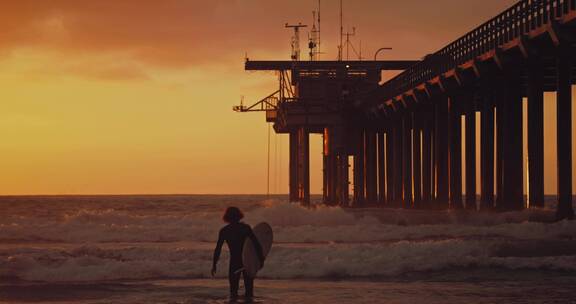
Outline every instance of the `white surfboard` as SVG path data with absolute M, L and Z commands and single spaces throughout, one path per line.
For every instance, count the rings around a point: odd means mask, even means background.
M 244 244 L 243 249 L 243 264 L 245 272 L 251 277 L 256 277 L 257 272 L 262 268 L 261 264 L 252 241 L 250 238 L 247 238 Z M 262 222 L 253 227 L 253 232 L 256 237 L 261 245 L 264 257 L 267 256 L 271 248 L 273 240 L 273 232 L 271 227 L 268 223 Z

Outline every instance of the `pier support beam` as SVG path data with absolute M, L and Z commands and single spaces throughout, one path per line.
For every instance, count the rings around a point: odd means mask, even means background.
M 419 111 L 413 113 L 412 147 L 413 187 L 413 202 L 414 208 L 420 208 L 422 201 L 422 195 L 421 191 L 422 187 L 421 155 L 421 112 Z
M 457 101 L 461 97 L 459 93 L 458 95 L 450 97 L 450 156 L 449 160 L 450 164 L 450 208 L 455 209 L 463 209 L 462 196 L 462 160 L 461 115 L 459 109 L 458 103 L 463 101 Z
M 528 83 L 527 89 L 528 101 L 527 113 L 528 151 L 528 196 L 529 200 L 528 203 L 530 207 L 544 207 L 544 119 L 543 113 L 544 93 L 543 83 L 544 79 L 544 70 L 538 59 L 534 58 L 529 60 L 528 65 L 527 77 Z
M 465 130 L 466 134 L 465 139 L 465 154 L 466 176 L 466 209 L 471 210 L 476 210 L 476 112 L 474 100 L 468 100 L 466 106 L 467 108 L 465 120 Z
M 310 202 L 310 173 L 309 150 L 309 133 L 306 127 L 300 127 L 298 130 L 298 201 L 307 206 Z
M 482 98 L 481 127 L 481 199 L 480 210 L 490 210 L 494 208 L 494 107 L 493 94 L 485 92 Z
M 403 208 L 412 208 L 413 196 L 412 185 L 412 130 L 413 120 L 412 113 L 408 112 L 403 115 L 403 158 L 403 178 L 404 176 L 403 185 Z
M 394 132 L 394 162 L 393 160 L 394 168 L 394 207 L 401 207 L 403 198 L 403 180 L 404 182 L 403 173 L 403 157 L 404 159 L 403 150 L 403 123 L 402 119 L 398 119 L 395 123 Z
M 298 130 L 289 132 L 289 196 L 290 202 L 298 202 L 298 166 L 299 168 L 298 161 Z
M 365 130 L 364 133 L 365 157 L 365 162 L 366 204 L 376 204 L 378 200 L 377 195 L 377 156 L 376 133 L 372 130 Z
M 329 160 L 330 160 L 330 171 L 332 176 L 329 179 L 329 191 L 328 193 L 330 205 L 337 205 L 341 203 L 341 202 L 338 198 L 339 185 L 338 162 L 338 154 L 332 148 L 331 153 Z
M 333 180 L 333 175 L 332 171 L 330 167 L 330 159 L 331 155 L 328 147 L 329 145 L 329 139 L 327 135 L 328 131 L 325 127 L 323 137 L 323 155 L 322 153 L 323 159 L 323 171 L 322 169 L 323 176 L 323 185 L 322 189 L 323 193 L 323 203 L 328 204 L 332 203 L 330 196 L 330 182 L 332 178 Z
M 434 105 L 431 103 L 430 108 L 429 126 L 430 146 L 430 171 L 431 169 L 430 175 L 431 179 L 430 190 L 430 199 L 426 206 L 429 208 L 435 208 L 436 196 L 437 185 L 436 164 L 437 155 L 436 147 L 437 138 L 436 137 L 435 126 L 436 114 L 434 110 Z
M 523 209 L 524 205 L 523 194 L 523 161 L 522 104 L 521 79 L 518 71 L 510 71 L 506 77 L 506 87 L 503 91 L 504 95 L 503 106 L 503 115 L 502 126 L 503 135 L 502 150 L 502 183 L 503 199 L 497 207 L 502 210 L 518 210 Z
M 386 173 L 385 175 L 386 169 L 386 160 L 385 155 L 386 143 L 385 141 L 386 137 L 385 132 L 381 130 L 377 133 L 378 151 L 378 202 L 380 206 L 384 205 L 386 201 Z
M 335 129 L 334 127 L 325 127 L 323 135 L 323 161 L 324 167 L 323 174 L 324 172 L 323 181 L 323 199 L 325 204 L 332 205 L 336 205 L 341 202 L 337 198 L 338 184 L 338 175 L 337 150 L 336 141 L 337 141 Z
M 496 201 L 495 208 L 499 208 L 503 205 L 504 197 L 503 183 L 504 175 L 504 171 L 503 167 L 504 163 L 503 158 L 503 154 L 505 121 L 505 113 L 504 106 L 506 102 L 505 94 L 503 94 L 504 88 L 499 85 L 496 90 L 495 94 L 496 102 L 496 183 Z
M 448 159 L 449 133 L 449 117 L 448 98 L 445 96 L 441 96 L 436 100 L 434 109 L 435 115 L 434 151 L 435 157 L 434 156 L 436 175 L 436 200 L 435 207 L 442 209 L 447 209 L 449 202 L 449 163 Z
M 394 160 L 395 146 L 396 143 L 395 138 L 394 128 L 390 122 L 386 129 L 386 184 L 386 203 L 388 207 L 393 206 L 396 199 L 394 195 L 396 181 L 397 177 L 394 170 L 395 164 Z
M 335 177 L 333 182 L 334 184 L 334 195 L 336 204 L 342 206 L 349 206 L 349 172 L 348 149 L 348 142 L 345 130 L 342 125 L 331 127 L 331 135 L 332 143 L 331 148 L 334 155 L 334 163 Z
M 557 219 L 574 219 L 574 211 L 572 207 L 572 111 L 571 76 L 572 58 L 569 47 L 561 46 L 558 51 L 557 64 L 557 144 L 558 187 L 557 189 L 558 195 L 558 205 L 556 215 Z
M 427 105 L 426 111 L 423 113 L 422 142 L 422 207 L 426 208 L 430 205 L 432 197 L 432 142 L 431 138 L 433 126 L 432 127 L 431 120 L 432 116 L 430 112 L 430 107 Z
M 340 206 L 346 207 L 349 206 L 349 169 L 348 152 L 344 144 L 343 133 L 345 132 L 340 128 L 336 129 L 337 136 L 341 139 L 336 145 L 335 149 L 336 153 L 336 168 L 337 172 L 336 185 L 336 199 Z
M 338 125 L 324 128 L 323 139 L 324 180 L 324 203 L 331 205 L 348 206 L 349 200 L 348 195 L 348 188 L 349 184 L 348 175 L 348 152 L 345 145 L 346 141 L 343 126 Z
M 328 152 L 324 151 L 323 154 L 323 189 L 322 187 L 323 193 L 323 203 L 326 204 L 331 204 L 332 202 L 329 194 L 330 190 L 330 181 L 333 177 L 332 173 L 330 169 L 330 155 L 325 154 Z
M 365 147 L 364 130 L 360 130 L 355 134 L 356 138 L 355 143 L 356 143 L 354 159 L 354 166 L 353 170 L 354 176 L 354 182 L 353 186 L 354 192 L 354 207 L 362 207 L 365 201 L 365 172 L 364 168 L 365 164 Z

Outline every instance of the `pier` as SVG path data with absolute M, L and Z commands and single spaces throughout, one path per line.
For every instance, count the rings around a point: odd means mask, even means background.
M 244 69 L 279 71 L 279 90 L 249 107 L 239 106 L 234 109 L 239 112 L 266 111 L 266 122 L 273 123 L 276 133 L 290 134 L 289 183 L 290 200 L 308 204 L 310 200 L 309 165 L 309 134 L 323 134 L 323 199 L 326 204 L 350 207 L 375 207 L 488 210 L 507 211 L 544 206 L 544 92 L 556 92 L 557 124 L 558 219 L 573 218 L 572 199 L 572 85 L 576 83 L 576 0 L 523 0 L 433 54 L 423 54 L 423 60 L 371 61 L 246 61 Z M 528 110 L 527 126 L 528 156 L 523 154 L 523 101 L 525 97 Z M 401 70 L 401 74 L 381 84 L 382 70 Z M 528 157 L 528 194 L 523 192 L 523 161 Z M 476 162 L 480 163 L 480 194 L 476 190 Z M 476 133 L 480 133 L 480 154 L 476 153 Z M 348 191 L 350 182 L 353 186 L 353 194 Z M 349 176 L 350 165 L 353 169 L 353 176 Z

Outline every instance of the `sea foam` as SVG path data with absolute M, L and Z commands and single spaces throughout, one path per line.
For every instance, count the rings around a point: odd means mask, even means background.
M 275 231 L 275 243 L 260 277 L 275 279 L 306 278 L 393 277 L 407 274 L 456 269 L 515 269 L 576 272 L 576 222 L 564 221 L 550 224 L 530 221 L 536 211 L 491 214 L 379 209 L 356 211 L 324 206 L 310 209 L 283 202 L 268 201 L 246 212 L 245 222 L 252 224 L 267 220 Z M 222 226 L 220 210 L 187 213 L 177 212 L 157 214 L 151 211 L 135 213 L 129 210 L 105 209 L 80 209 L 53 217 L 42 218 L 12 217 L 0 220 L 0 266 L 0 278 L 54 282 L 83 282 L 134 279 L 179 278 L 204 278 L 209 276 L 213 247 L 218 231 Z M 227 255 L 224 251 L 218 277 L 226 277 Z

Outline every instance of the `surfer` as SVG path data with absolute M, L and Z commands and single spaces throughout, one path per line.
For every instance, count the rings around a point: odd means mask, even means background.
M 217 265 L 221 252 L 225 240 L 229 248 L 230 256 L 229 271 L 228 275 L 230 287 L 230 298 L 235 300 L 238 296 L 239 281 L 242 274 L 244 282 L 246 299 L 251 299 L 253 296 L 253 284 L 254 278 L 247 274 L 243 267 L 242 254 L 244 243 L 247 237 L 251 239 L 254 245 L 257 254 L 262 266 L 264 263 L 264 257 L 261 246 L 254 234 L 250 226 L 239 221 L 243 218 L 243 213 L 236 207 L 228 207 L 223 216 L 223 221 L 229 223 L 220 230 L 213 258 L 213 264 L 211 272 L 212 276 L 216 274 Z

